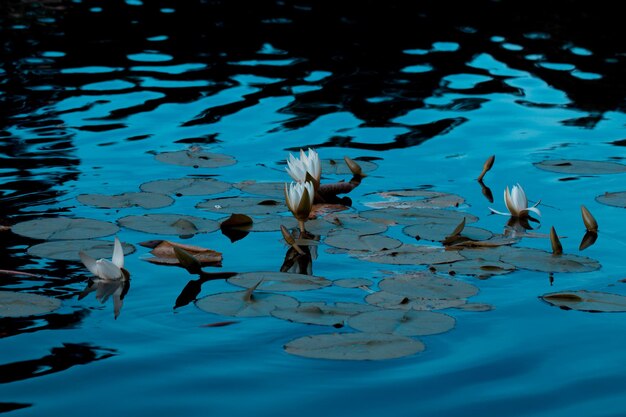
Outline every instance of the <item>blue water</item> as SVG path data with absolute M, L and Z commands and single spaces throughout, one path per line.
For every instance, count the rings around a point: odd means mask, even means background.
M 122 228 L 118 236 L 138 249 L 125 260 L 132 277 L 120 316 L 114 320 L 112 301 L 101 305 L 92 294 L 78 301 L 89 275 L 79 261 L 56 261 L 30 256 L 25 250 L 40 241 L 0 231 L 0 268 L 42 274 L 42 278 L 0 275 L 0 290 L 30 292 L 60 298 L 63 307 L 50 315 L 20 319 L 0 318 L 0 410 L 15 416 L 153 415 L 218 416 L 334 415 L 604 417 L 626 415 L 625 313 L 594 313 L 560 310 L 537 298 L 548 292 L 584 289 L 626 294 L 623 255 L 626 250 L 626 209 L 599 204 L 594 198 L 606 192 L 626 191 L 626 174 L 592 175 L 559 174 L 540 170 L 532 164 L 548 158 L 624 162 L 625 100 L 622 29 L 617 17 L 600 10 L 581 16 L 574 1 L 565 10 L 556 6 L 508 10 L 498 3 L 482 2 L 461 8 L 427 3 L 417 12 L 398 2 L 328 5 L 299 2 L 254 2 L 250 4 L 152 1 L 32 3 L 10 0 L 3 10 L 0 33 L 5 37 L 0 74 L 1 125 L 0 140 L 0 224 L 10 225 L 41 216 L 85 217 L 113 222 L 129 214 L 174 213 L 221 219 L 224 215 L 197 210 L 194 205 L 210 196 L 176 196 L 174 205 L 159 209 L 102 209 L 80 204 L 75 197 L 87 193 L 115 194 L 137 191 L 144 182 L 204 174 L 223 181 L 288 181 L 283 164 L 289 153 L 313 146 L 323 159 L 364 158 L 379 165 L 349 195 L 354 213 L 367 209 L 378 191 L 425 188 L 462 195 L 467 201 L 457 209 L 480 217 L 475 226 L 502 233 L 507 218 L 489 214 L 489 207 L 504 211 L 503 188 L 520 182 L 532 202 L 541 200 L 542 218 L 535 232 L 545 234 L 554 226 L 562 237 L 564 252 L 594 258 L 603 266 L 595 272 L 550 274 L 523 270 L 485 280 L 456 275 L 481 289 L 471 301 L 493 305 L 490 312 L 444 311 L 457 319 L 453 331 L 421 338 L 427 350 L 409 357 L 380 361 L 339 361 L 301 358 L 284 352 L 283 345 L 298 337 L 337 330 L 270 318 L 235 318 L 205 313 L 191 303 L 174 310 L 175 300 L 192 277 L 185 270 L 146 263 L 149 250 L 137 244 L 148 239 L 177 239 Z M 185 240 L 223 253 L 222 272 L 279 271 L 287 248 L 279 232 L 254 232 L 234 244 L 218 231 Z M 313 264 L 313 274 L 331 279 L 368 278 L 377 283 L 387 273 L 420 270 L 426 267 L 376 264 L 329 252 L 323 243 Z M 236 165 L 198 169 L 160 163 L 154 154 L 182 150 L 193 145 L 235 157 Z M 362 289 L 331 288 L 294 294 L 301 301 L 365 301 Z M 584 232 L 579 205 L 586 205 L 601 225 L 598 241 L 582 253 L 577 249 Z M 497 155 L 495 164 L 484 180 L 494 193 L 494 203 L 484 198 L 476 178 L 488 156 Z M 205 282 L 198 297 L 238 289 L 222 280 Z M 521 246 L 550 250 L 550 241 L 544 238 L 523 238 Z M 387 234 L 411 243 L 396 225 Z M 344 175 L 325 175 L 326 182 L 350 179 Z M 228 319 L 237 322 L 223 327 L 205 327 Z M 236 188 L 222 195 L 239 195 Z

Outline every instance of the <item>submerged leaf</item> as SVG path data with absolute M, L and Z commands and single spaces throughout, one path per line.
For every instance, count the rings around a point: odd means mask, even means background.
M 541 298 L 550 304 L 561 308 L 567 310 L 573 309 L 574 310 L 590 312 L 626 312 L 626 297 L 621 295 L 610 293 L 595 291 L 580 290 L 574 291 L 544 294 Z

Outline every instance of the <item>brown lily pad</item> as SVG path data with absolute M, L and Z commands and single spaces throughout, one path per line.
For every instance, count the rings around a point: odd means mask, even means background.
M 149 209 L 166 207 L 173 204 L 174 200 L 170 197 L 164 194 L 149 192 L 129 192 L 117 195 L 89 194 L 82 194 L 77 196 L 77 200 L 83 204 L 100 208 L 121 208 L 140 207 L 145 209 Z
M 404 336 L 420 336 L 429 335 L 447 332 L 455 327 L 455 319 L 448 315 L 439 312 L 410 310 L 406 311 L 402 310 L 381 310 L 377 309 L 372 311 L 361 313 L 348 319 L 349 326 L 353 328 L 364 332 L 385 333 L 396 334 Z
M 566 174 L 593 175 L 626 173 L 626 165 L 615 162 L 596 161 L 586 160 L 575 160 L 545 160 L 533 164 L 538 168 L 548 171 Z
M 613 206 L 617 207 L 626 208 L 626 191 L 621 191 L 623 192 L 618 192 L 606 193 L 602 195 L 596 197 L 596 201 L 602 204 Z
M 199 168 L 214 168 L 232 165 L 236 163 L 236 160 L 232 156 L 221 154 L 206 152 L 199 147 L 195 147 L 187 150 L 160 153 L 154 156 L 159 161 L 169 164 Z
M 286 352 L 292 354 L 309 358 L 340 360 L 383 360 L 404 357 L 423 351 L 425 347 L 422 342 L 403 336 L 381 333 L 335 333 L 301 337 L 291 341 L 284 346 Z
M 233 186 L 229 183 L 210 178 L 182 178 L 178 179 L 159 180 L 144 183 L 140 187 L 141 191 L 176 195 L 179 196 L 191 196 L 215 194 L 219 194 L 229 190 Z
M 250 288 L 258 284 L 258 289 L 268 291 L 302 291 L 322 288 L 331 285 L 332 281 L 322 277 L 300 274 L 268 271 L 266 272 L 251 272 L 238 274 L 228 279 L 231 284 L 246 288 Z
M 30 247 L 27 251 L 29 255 L 44 258 L 69 261 L 80 261 L 79 252 L 82 251 L 93 258 L 97 259 L 104 258 L 110 258 L 113 252 L 113 242 L 98 240 L 89 240 L 64 240 L 44 242 Z M 122 243 L 123 252 L 125 256 L 132 253 L 136 250 L 133 245 L 126 243 Z
M 57 299 L 50 297 L 34 294 L 9 291 L 0 291 L 0 318 L 9 317 L 22 317 L 39 315 L 51 312 L 57 309 L 61 306 L 61 301 Z
M 576 291 L 560 292 L 545 294 L 540 298 L 552 305 L 559 307 L 566 310 L 575 310 L 589 312 L 626 312 L 626 297 L 621 295 L 611 293 L 595 291 L 580 290 Z
M 142 215 L 136 215 L 124 217 L 117 221 L 122 226 L 130 229 L 154 234 L 177 235 L 187 237 L 202 233 L 209 233 L 219 229 L 219 223 L 213 220 L 192 216 L 173 214 L 146 214 Z
M 345 321 L 350 317 L 363 312 L 375 310 L 377 308 L 371 305 L 356 303 L 344 303 L 340 302 L 332 304 L 321 302 L 306 302 L 292 308 L 280 309 L 273 310 L 271 315 L 281 319 L 299 323 L 342 327 Z
M 201 247 L 192 245 L 188 245 L 170 241 L 163 240 L 149 252 L 154 255 L 154 257 L 145 259 L 148 261 L 155 264 L 170 265 L 181 265 L 180 261 L 174 249 L 176 247 L 183 249 L 194 258 L 202 265 L 207 265 L 220 266 L 222 261 L 222 254 L 219 252 Z
M 283 309 L 296 307 L 299 302 L 295 299 L 285 295 L 260 292 L 240 291 L 235 292 L 228 292 L 215 294 L 207 296 L 196 301 L 196 306 L 200 309 L 206 312 L 228 316 L 241 317 L 254 317 L 269 316 L 273 310 L 279 308 Z
M 283 201 L 254 197 L 223 197 L 214 199 L 207 200 L 196 205 L 196 208 L 218 213 L 240 213 L 250 215 L 265 215 L 274 214 L 288 211 L 287 207 Z
M 48 218 L 31 220 L 15 224 L 12 228 L 13 233 L 20 235 L 36 239 L 49 240 L 76 239 L 89 239 L 107 236 L 117 233 L 119 231 L 119 227 L 112 223 L 92 219 L 82 218 L 70 218 L 60 217 L 58 218 Z

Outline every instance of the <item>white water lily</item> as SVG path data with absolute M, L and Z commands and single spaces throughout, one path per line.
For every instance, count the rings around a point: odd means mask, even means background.
M 80 259 L 90 272 L 99 278 L 107 280 L 116 280 L 124 278 L 126 276 L 123 271 L 124 261 L 124 255 L 121 243 L 117 237 L 115 239 L 112 260 L 102 259 L 97 260 L 82 251 L 79 252 Z
M 533 212 L 540 216 L 541 215 L 540 211 L 536 207 L 539 205 L 540 201 L 531 207 L 528 207 L 528 200 L 522 187 L 518 184 L 512 187 L 511 192 L 507 186 L 504 192 L 504 201 L 509 213 L 502 212 L 489 208 L 493 213 L 501 215 L 509 215 L 513 217 L 524 217 L 529 215 L 529 212 Z
M 300 228 L 300 230 L 304 232 L 304 223 L 308 218 L 313 204 L 314 188 L 313 184 L 309 181 L 305 181 L 304 183 L 290 183 L 288 187 L 286 183 L 284 190 L 286 203 L 289 209 L 298 221 Z
M 321 177 L 321 165 L 319 155 L 313 149 L 309 148 L 307 154 L 301 149 L 299 159 L 290 154 L 287 160 L 287 165 L 286 169 L 288 173 L 296 182 L 301 183 L 308 181 L 312 181 L 315 188 L 318 188 Z

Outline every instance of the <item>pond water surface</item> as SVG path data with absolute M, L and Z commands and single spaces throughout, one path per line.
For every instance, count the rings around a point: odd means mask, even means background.
M 206 415 L 229 416 L 324 415 L 616 417 L 626 415 L 626 315 L 621 312 L 595 312 L 561 309 L 541 299 L 545 293 L 585 290 L 625 295 L 626 208 L 596 201 L 597 196 L 626 191 L 625 155 L 626 137 L 623 24 L 616 10 L 596 10 L 587 2 L 526 3 L 517 8 L 486 0 L 463 6 L 448 2 L 421 2 L 418 10 L 402 2 L 206 1 L 7 1 L 0 5 L 2 46 L 0 68 L 0 224 L 14 228 L 0 234 L 0 292 L 37 294 L 60 300 L 61 306 L 52 312 L 27 317 L 0 317 L 0 411 L 15 416 Z M 490 276 L 495 260 L 479 255 L 478 268 L 464 273 L 453 264 L 378 262 L 379 248 L 358 256 L 326 244 L 331 226 L 321 227 L 309 264 L 296 262 L 290 269 L 333 281 L 321 289 L 280 292 L 300 302 L 355 303 L 363 306 L 384 278 L 432 269 L 442 278 L 474 286 L 478 293 L 468 298 L 469 307 L 436 310 L 455 319 L 453 329 L 414 338 L 426 346 L 423 351 L 385 360 L 310 359 L 284 350 L 291 341 L 313 335 L 360 332 L 341 319 L 327 326 L 294 322 L 271 316 L 240 317 L 203 311 L 194 300 L 244 289 L 224 280 L 229 274 L 199 277 L 180 268 L 147 263 L 151 251 L 139 243 L 161 238 L 222 252 L 222 267 L 205 266 L 206 273 L 280 272 L 289 249 L 276 225 L 230 238 L 218 230 L 157 234 L 151 225 L 143 232 L 119 219 L 147 214 L 178 214 L 221 222 L 231 214 L 224 200 L 209 201 L 204 209 L 195 206 L 209 199 L 240 196 L 261 198 L 271 216 L 252 215 L 256 224 L 279 215 L 293 226 L 290 214 L 267 200 L 284 201 L 280 192 L 258 193 L 240 186 L 245 181 L 280 183 L 291 181 L 284 168 L 288 155 L 310 147 L 335 164 L 322 171 L 322 184 L 352 179 L 342 160 L 346 155 L 370 171 L 342 202 L 350 204 L 340 215 L 362 215 L 370 226 L 381 203 L 413 202 L 419 198 L 378 195 L 390 190 L 434 191 L 463 197 L 436 209 L 461 213 L 450 224 L 450 232 L 462 217 L 478 219 L 470 225 L 498 234 L 523 230 L 507 226 L 508 217 L 491 214 L 489 207 L 504 212 L 503 189 L 519 183 L 542 214 L 519 241 L 493 250 L 511 254 L 518 246 L 551 252 L 550 228 L 557 230 L 565 256 L 574 255 L 598 264 L 586 272 L 550 271 L 551 254 L 535 262 L 523 253 L 507 273 Z M 30 249 L 47 241 L 21 233 L 18 224 L 38 218 L 89 218 L 118 225 L 121 229 L 95 237 L 112 243 L 114 235 L 136 249 L 124 259 L 131 278 L 127 287 L 113 288 L 124 301 L 115 318 L 114 295 L 101 303 L 93 292 L 81 297 L 91 275 L 73 252 L 73 260 L 51 259 Z M 153 186 L 173 199 L 169 205 L 156 208 L 104 208 L 85 203 L 81 195 L 138 192 L 144 183 L 182 178 L 208 178 L 227 183 L 214 194 L 191 195 Z M 406 224 L 379 220 L 384 235 L 402 243 L 447 254 L 441 243 L 402 232 Z M 184 166 L 162 160 L 165 154 L 188 151 L 228 155 L 223 166 Z M 600 225 L 596 242 L 580 250 L 585 230 L 580 205 L 588 208 Z M 476 179 L 491 154 L 496 162 L 480 184 Z M 557 161 L 557 172 L 538 168 L 541 161 Z M 579 168 L 579 160 L 611 164 Z M 250 205 L 233 211 L 250 213 Z

